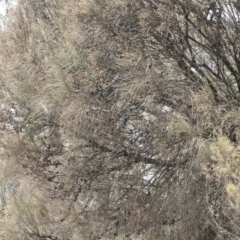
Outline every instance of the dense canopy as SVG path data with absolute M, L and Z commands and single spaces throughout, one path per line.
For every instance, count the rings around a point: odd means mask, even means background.
M 240 240 L 240 111 L 240 2 L 224 0 L 207 1 L 195 0 L 38 0 L 19 0 L 15 8 L 9 11 L 6 24 L 0 36 L 1 136 L 1 192 L 0 240 L 54 240 L 105 239 L 222 240 Z

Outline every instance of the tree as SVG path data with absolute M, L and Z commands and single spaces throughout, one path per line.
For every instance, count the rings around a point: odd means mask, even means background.
M 232 198 L 237 196 L 239 174 L 234 167 L 238 162 L 239 93 L 240 87 L 239 72 L 238 23 L 239 11 L 237 5 L 227 1 L 214 1 L 206 2 L 194 0 L 182 1 L 135 0 L 131 1 L 77 0 L 34 0 L 20 0 L 1 36 L 1 75 L 4 100 L 11 105 L 11 111 L 6 111 L 3 120 L 3 141 L 5 162 L 11 161 L 17 166 L 20 185 L 4 211 L 11 217 L 3 223 L 4 228 L 3 239 L 108 239 L 137 237 L 147 239 L 239 239 L 239 216 L 238 205 Z

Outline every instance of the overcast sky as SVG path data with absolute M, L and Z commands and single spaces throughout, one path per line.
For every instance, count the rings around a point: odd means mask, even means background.
M 6 4 L 5 0 L 0 0 L 0 26 L 3 27 L 4 18 L 6 14 L 7 7 L 11 7 L 15 5 L 16 5 L 17 1 L 18 0 L 13 0 L 9 1 L 12 3 L 10 4 L 11 3 L 7 4 Z
M 5 3 L 1 1 L 0 4 L 0 14 L 4 16 L 6 13 L 6 4 Z

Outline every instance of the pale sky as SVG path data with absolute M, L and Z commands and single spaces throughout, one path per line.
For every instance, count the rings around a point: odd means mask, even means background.
M 9 1 L 9 2 L 7 5 L 5 0 L 0 0 L 0 24 L 1 28 L 3 27 L 4 17 L 6 16 L 6 12 L 8 7 L 12 7 L 16 5 L 17 4 L 17 0 L 13 0 Z
M 6 13 L 6 4 L 5 3 L 1 1 L 0 4 L 0 14 L 4 16 Z

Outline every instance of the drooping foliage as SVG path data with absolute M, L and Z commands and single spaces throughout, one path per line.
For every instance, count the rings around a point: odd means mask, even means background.
M 1 83 L 2 115 L 1 120 L 3 176 L 1 189 L 14 189 L 2 197 L 1 239 L 53 239 L 57 240 L 76 239 L 212 239 L 239 239 L 239 150 L 239 91 L 240 87 L 239 46 L 239 22 L 240 12 L 238 1 L 162 0 L 107 1 L 103 0 L 20 0 L 15 9 L 9 13 L 7 24 L 1 34 Z

